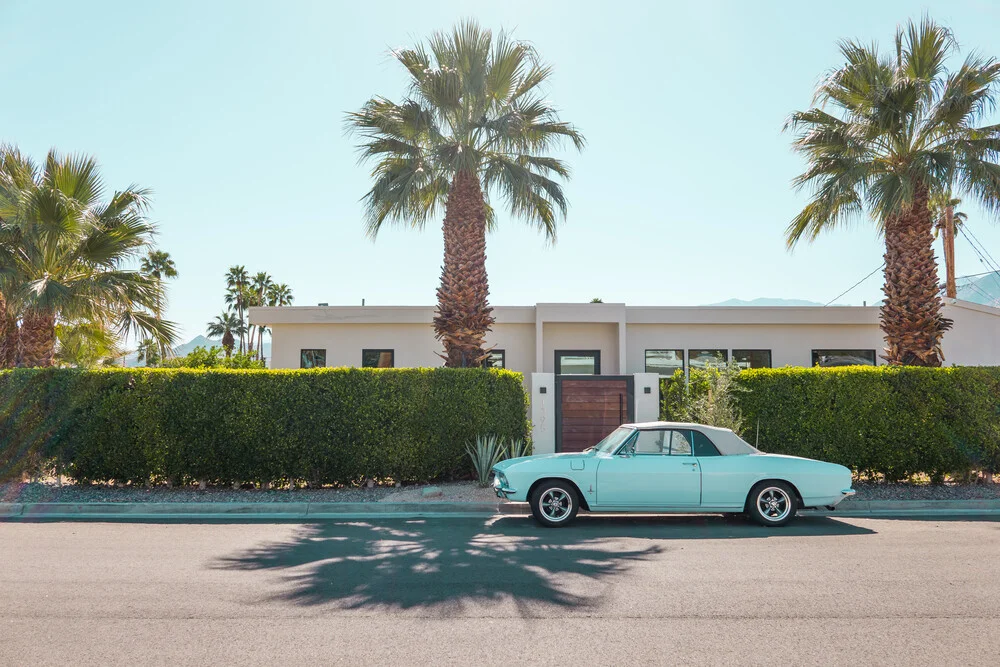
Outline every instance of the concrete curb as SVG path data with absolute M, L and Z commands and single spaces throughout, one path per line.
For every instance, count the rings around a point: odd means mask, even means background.
M 230 503 L 193 502 L 189 503 L 0 503 L 0 521 L 50 520 L 114 521 L 199 520 L 306 520 L 449 517 L 454 518 L 484 518 L 500 515 L 528 515 L 528 507 L 522 503 L 470 503 L 448 502 L 386 503 L 283 502 L 267 503 Z M 1000 500 L 940 500 L 936 501 L 845 501 L 835 510 L 803 510 L 800 516 L 854 517 L 858 518 L 899 517 L 1000 516 Z

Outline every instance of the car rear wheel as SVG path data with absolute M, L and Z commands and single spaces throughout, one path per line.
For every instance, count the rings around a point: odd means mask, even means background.
M 794 519 L 797 508 L 797 498 L 792 488 L 786 482 L 761 482 L 752 489 L 747 500 L 747 513 L 754 521 L 763 526 L 774 527 L 784 526 Z
M 574 519 L 578 511 L 579 503 L 573 484 L 560 480 L 551 480 L 540 484 L 532 493 L 530 503 L 532 515 L 542 525 L 548 527 L 558 527 L 566 525 Z

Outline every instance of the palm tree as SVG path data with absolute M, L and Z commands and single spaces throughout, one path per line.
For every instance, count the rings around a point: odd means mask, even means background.
M 230 268 L 226 275 L 227 291 L 224 302 L 235 309 L 240 321 L 244 322 L 244 311 L 246 307 L 247 291 L 250 282 L 250 278 L 245 266 L 235 265 Z M 245 342 L 245 327 L 243 325 L 239 340 L 239 351 L 243 353 Z
M 287 284 L 282 283 L 280 284 L 274 284 L 269 288 L 267 298 L 268 302 L 267 305 L 273 307 L 278 307 L 289 306 L 294 302 L 294 297 L 290 288 Z
M 786 127 L 795 130 L 794 148 L 807 158 L 808 167 L 794 183 L 812 188 L 812 198 L 785 230 L 789 248 L 804 238 L 812 241 L 823 231 L 840 227 L 867 212 L 885 243 L 884 298 L 880 322 L 886 340 L 885 357 L 890 364 L 937 366 L 942 364 L 941 338 L 952 322 L 943 317 L 932 239 L 933 217 L 927 201 L 932 193 L 956 189 L 975 197 L 989 210 L 1000 211 L 1000 126 L 977 126 L 981 118 L 994 105 L 1000 62 L 972 54 L 952 73 L 945 71 L 945 61 L 957 48 L 951 32 L 926 18 L 897 29 L 894 49 L 887 55 L 879 53 L 878 46 L 846 41 L 839 45 L 846 64 L 832 72 L 818 87 L 812 109 L 792 113 Z
M 267 304 L 268 293 L 274 284 L 272 277 L 265 272 L 259 272 L 254 275 L 251 283 L 252 295 L 251 306 L 263 306 Z M 256 350 L 258 358 L 262 357 L 263 349 L 262 345 L 263 331 L 263 327 L 251 325 L 251 331 L 250 335 L 251 345 Z M 256 329 L 257 340 L 254 345 L 254 333 L 253 329 Z
M 138 343 L 137 350 L 137 362 L 144 362 L 147 367 L 155 366 L 159 365 L 162 359 L 159 350 L 160 346 L 158 342 L 150 338 L 144 338 Z
M 242 320 L 234 313 L 230 311 L 225 311 L 208 324 L 207 329 L 207 335 L 211 338 L 221 338 L 226 357 L 229 358 L 235 345 L 235 336 L 242 336 L 244 332 L 244 326 Z
M 948 298 L 957 298 L 957 289 L 955 273 L 955 249 L 954 245 L 955 231 L 961 227 L 968 218 L 967 214 L 955 210 L 963 201 L 959 198 L 953 197 L 950 191 L 932 193 L 929 202 L 933 218 L 937 221 L 934 230 L 934 239 L 941 233 L 946 269 L 945 293 Z
M 113 193 L 109 200 L 103 202 L 104 188 L 95 160 L 85 156 L 64 157 L 50 151 L 42 169 L 13 149 L 5 149 L 0 165 L 0 216 L 13 229 L 4 238 L 4 270 L 0 278 L 0 292 L 21 321 L 18 345 L 19 366 L 51 366 L 54 361 L 57 322 L 85 321 L 110 328 L 123 337 L 138 331 L 146 337 L 169 344 L 176 338 L 176 326 L 149 313 L 163 299 L 162 285 L 156 280 L 128 267 L 149 247 L 156 228 L 144 217 L 148 206 L 148 191 L 135 188 Z
M 485 263 L 486 231 L 493 228 L 494 214 L 490 197 L 500 197 L 512 214 L 534 225 L 554 242 L 558 218 L 565 215 L 568 205 L 561 185 L 554 178 L 568 179 L 569 167 L 549 153 L 566 138 L 581 150 L 585 139 L 573 126 L 561 121 L 541 90 L 552 72 L 529 43 L 512 40 L 505 32 L 495 36 L 472 21 L 459 24 L 450 33 L 436 32 L 425 45 L 393 51 L 392 56 L 406 69 L 411 81 L 408 94 L 399 104 L 383 97 L 373 97 L 357 112 L 347 114 L 347 128 L 361 138 L 361 160 L 374 160 L 373 185 L 365 197 L 367 234 L 373 239 L 387 222 L 420 228 L 444 206 L 444 259 L 434 322 L 436 337 L 443 343 L 446 366 L 481 365 L 488 356 L 482 343 L 493 322 Z
M 163 278 L 174 278 L 178 276 L 175 264 L 168 252 L 150 249 L 142 261 L 139 269 L 145 274 L 152 277 L 162 284 Z M 162 319 L 163 301 L 157 303 L 154 312 L 157 317 Z M 165 358 L 170 351 L 161 340 L 160 347 L 160 357 Z
M 109 363 L 123 354 L 117 338 L 114 333 L 101 325 L 89 322 L 76 322 L 78 323 L 57 324 L 56 329 L 57 346 L 55 362 L 59 365 L 81 368 L 93 367 L 101 363 Z

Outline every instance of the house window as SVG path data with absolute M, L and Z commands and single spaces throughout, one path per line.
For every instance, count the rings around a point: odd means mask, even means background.
M 555 355 L 555 373 L 563 375 L 600 375 L 600 350 L 556 350 Z
M 812 350 L 812 366 L 831 367 L 859 365 L 873 366 L 876 365 L 876 354 L 875 350 L 849 350 L 836 349 L 834 350 Z
M 492 349 L 484 362 L 484 368 L 506 368 L 505 357 L 505 350 L 501 349 Z
M 765 350 L 745 349 L 741 350 L 733 349 L 733 361 L 741 368 L 772 368 L 771 354 L 771 350 Z
M 728 363 L 728 351 L 723 349 L 706 349 L 702 350 L 688 350 L 688 360 L 689 364 L 692 369 L 701 369 L 724 365 Z
M 394 350 L 390 349 L 364 349 L 362 352 L 362 367 L 369 368 L 394 368 Z
M 300 349 L 300 368 L 314 368 L 326 366 L 326 349 Z
M 684 371 L 684 355 L 683 350 L 651 349 L 645 350 L 645 373 L 657 373 L 661 376 L 672 376 L 677 370 Z

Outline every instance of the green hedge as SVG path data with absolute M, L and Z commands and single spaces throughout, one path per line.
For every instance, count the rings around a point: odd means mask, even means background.
M 201 478 L 213 483 L 303 480 L 318 483 L 350 483 L 367 477 L 411 481 L 462 475 L 472 471 L 464 447 L 479 434 L 494 434 L 509 438 L 526 438 L 526 399 L 520 375 L 509 371 L 470 369 L 357 369 L 339 368 L 292 371 L 167 369 L 19 370 L 0 372 L 0 480 L 17 476 L 42 462 L 56 459 L 64 473 L 81 480 L 141 483 L 150 480 L 170 480 L 180 483 Z
M 735 397 L 746 421 L 746 440 L 754 443 L 759 425 L 759 447 L 765 451 L 810 457 L 840 463 L 860 473 L 898 481 L 922 472 L 938 479 L 946 474 L 961 474 L 973 469 L 1000 472 L 1000 368 L 972 367 L 929 368 L 879 366 L 875 367 L 757 369 L 738 373 Z M 663 417 L 669 418 L 682 398 L 678 386 L 682 378 L 665 378 L 661 387 Z

